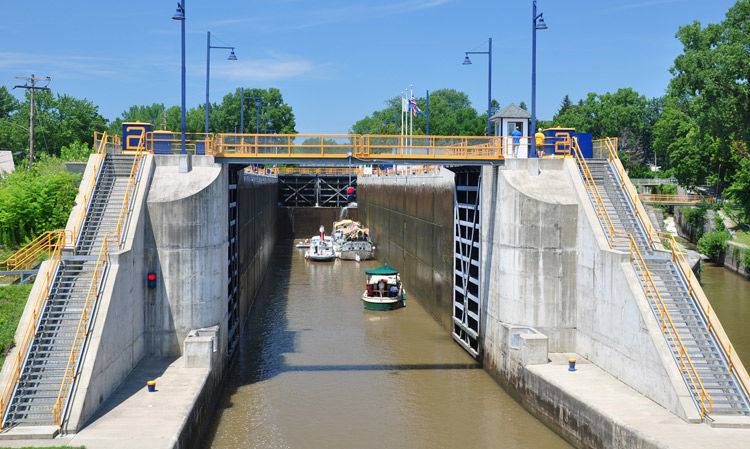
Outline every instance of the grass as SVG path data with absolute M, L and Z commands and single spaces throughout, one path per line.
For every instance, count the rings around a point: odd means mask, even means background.
M 0 287 L 0 366 L 4 361 L 6 355 L 14 345 L 14 336 L 20 319 L 27 301 L 32 285 L 10 285 Z
M 733 240 L 736 242 L 750 246 L 750 232 L 746 231 L 738 231 L 740 232 L 736 232 Z

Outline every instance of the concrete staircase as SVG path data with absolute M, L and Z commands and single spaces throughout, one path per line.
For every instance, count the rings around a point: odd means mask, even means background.
M 709 330 L 703 312 L 689 291 L 687 283 L 677 264 L 673 262 L 670 253 L 652 248 L 647 239 L 645 230 L 640 222 L 616 172 L 607 160 L 589 160 L 588 166 L 611 220 L 616 228 L 632 235 L 643 257 L 647 268 L 677 330 L 678 335 L 695 367 L 705 390 L 710 396 L 712 405 L 710 417 L 727 416 L 750 416 L 750 403 L 734 373 L 730 370 L 726 356 L 717 341 L 715 334 Z M 680 356 L 679 344 L 676 339 L 665 334 L 666 340 L 678 365 Z M 700 403 L 700 391 L 696 390 L 686 371 L 681 371 L 696 403 Z M 661 309 L 652 301 L 648 303 L 661 324 Z M 641 280 L 643 268 L 638 264 L 633 264 Z M 589 195 L 593 200 L 593 194 L 589 190 Z
M 101 285 L 92 285 L 97 258 L 106 235 L 114 230 L 122 207 L 126 189 L 134 160 L 132 156 L 107 155 L 103 161 L 82 227 L 76 241 L 74 255 L 64 255 L 52 282 L 50 292 L 40 317 L 34 338 L 24 362 L 19 379 L 4 418 L 4 429 L 19 426 L 54 426 L 53 409 L 59 394 L 66 404 L 72 385 L 61 389 L 66 369 L 89 290 L 98 292 Z M 100 284 L 106 276 L 103 272 L 98 279 Z M 90 326 L 91 319 L 84 326 Z M 94 304 L 89 310 L 95 310 Z M 74 359 L 74 365 L 80 362 Z

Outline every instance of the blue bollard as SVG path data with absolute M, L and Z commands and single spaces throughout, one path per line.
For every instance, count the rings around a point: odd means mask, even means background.
M 574 372 L 575 370 L 576 372 L 576 359 L 574 358 L 569 358 L 568 363 L 568 371 Z
M 155 392 L 156 390 L 156 381 L 152 380 L 151 380 L 147 382 L 147 387 L 149 392 Z

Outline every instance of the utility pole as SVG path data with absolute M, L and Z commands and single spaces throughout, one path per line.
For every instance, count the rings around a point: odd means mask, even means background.
M 52 79 L 48 76 L 40 78 L 33 74 L 29 77 L 15 77 L 17 79 L 26 81 L 24 85 L 17 85 L 13 88 L 20 88 L 28 90 L 30 96 L 29 111 L 29 117 L 30 121 L 29 128 L 29 167 L 30 169 L 35 159 L 34 140 L 34 127 L 35 105 L 35 91 L 39 90 L 43 90 L 49 91 L 48 85 Z M 46 82 L 43 86 L 36 85 L 39 82 Z

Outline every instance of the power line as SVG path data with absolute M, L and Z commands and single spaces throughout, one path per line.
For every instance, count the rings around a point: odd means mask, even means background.
M 29 77 L 16 77 L 16 79 L 24 80 L 25 84 L 21 85 L 17 85 L 12 89 L 21 88 L 26 90 L 30 93 L 29 114 L 30 118 L 29 133 L 29 167 L 30 169 L 35 159 L 34 146 L 34 120 L 35 98 L 35 92 L 38 90 L 45 91 L 51 90 L 47 87 L 52 79 L 48 76 L 40 78 L 33 74 Z M 38 82 L 46 83 L 43 86 L 37 85 Z

